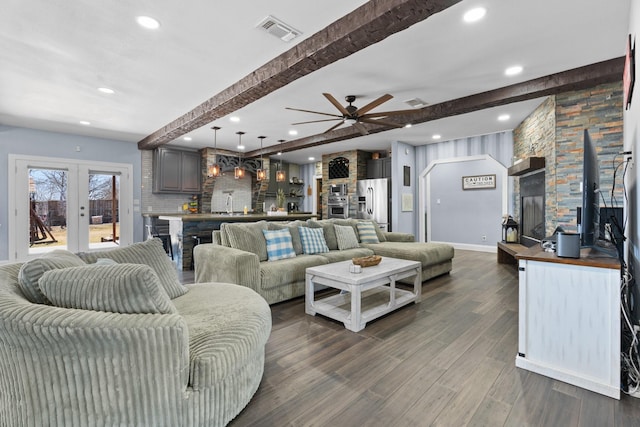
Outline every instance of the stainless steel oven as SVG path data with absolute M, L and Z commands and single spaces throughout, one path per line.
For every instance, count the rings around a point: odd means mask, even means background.
M 343 183 L 344 184 L 331 184 L 329 188 L 329 197 L 334 196 L 346 196 L 347 194 L 347 184 Z
M 328 209 L 328 218 L 338 218 L 345 219 L 349 217 L 349 203 L 348 196 L 342 195 L 330 194 L 328 197 L 328 201 L 327 205 Z

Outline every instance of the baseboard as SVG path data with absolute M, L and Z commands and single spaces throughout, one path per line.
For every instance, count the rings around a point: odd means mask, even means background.
M 441 243 L 448 244 L 454 247 L 454 249 L 465 250 L 492 253 L 497 253 L 497 246 L 477 245 L 449 242 L 439 242 L 431 241 L 431 243 Z

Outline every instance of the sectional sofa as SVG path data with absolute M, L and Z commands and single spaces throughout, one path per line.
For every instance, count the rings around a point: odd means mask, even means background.
M 179 283 L 175 269 L 165 253 L 160 240 L 156 239 L 113 250 L 80 254 L 59 250 L 37 259 L 0 266 L 0 420 L 0 426 L 96 426 L 100 425 L 155 426 L 224 426 L 245 407 L 259 386 L 263 374 L 265 346 L 271 330 L 271 312 L 265 300 L 248 288 L 225 283 L 204 283 L 184 286 Z
M 381 231 L 377 224 L 371 221 L 329 219 L 321 220 L 294 221 L 289 223 L 259 221 L 251 223 L 222 223 L 221 230 L 213 232 L 213 243 L 195 246 L 194 253 L 196 283 L 215 281 L 233 283 L 251 288 L 271 304 L 304 295 L 305 273 L 306 268 L 375 254 L 384 256 L 418 261 L 422 262 L 422 279 L 427 280 L 451 271 L 454 248 L 448 244 L 415 242 L 412 234 Z M 288 229 L 295 256 L 276 260 L 270 259 L 265 231 Z M 328 251 L 308 253 L 303 246 L 301 227 L 307 232 L 309 228 L 321 229 Z M 344 244 L 336 234 L 336 230 L 349 231 L 343 227 L 351 227 L 357 241 Z M 413 278 L 407 278 L 408 283 L 412 283 Z M 371 236 L 372 229 L 375 237 Z

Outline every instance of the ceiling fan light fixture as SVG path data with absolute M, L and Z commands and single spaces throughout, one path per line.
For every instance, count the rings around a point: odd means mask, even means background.
M 357 123 L 357 119 L 356 118 L 352 118 L 348 117 L 350 118 L 345 118 L 345 123 L 349 125 L 353 125 L 353 124 Z

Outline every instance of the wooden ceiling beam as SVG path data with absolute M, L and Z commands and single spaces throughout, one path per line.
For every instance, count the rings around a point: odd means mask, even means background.
M 275 58 L 208 100 L 138 142 L 138 149 L 152 149 L 170 142 L 189 132 L 227 115 L 304 76 L 309 74 L 378 42 L 462 1 L 460 0 L 371 0 Z
M 587 89 L 601 84 L 621 81 L 624 67 L 624 57 L 620 57 L 609 60 L 542 77 L 524 82 L 425 107 L 404 115 L 389 117 L 384 120 L 402 124 L 406 123 L 417 124 L 503 105 L 557 94 L 570 91 Z M 277 146 L 266 147 L 264 151 L 265 157 L 281 150 L 285 152 L 327 144 L 363 136 L 354 127 L 350 126 L 325 133 L 289 141 Z M 393 127 L 367 124 L 363 124 L 370 134 L 397 129 Z M 259 155 L 259 150 L 245 153 L 249 157 Z

